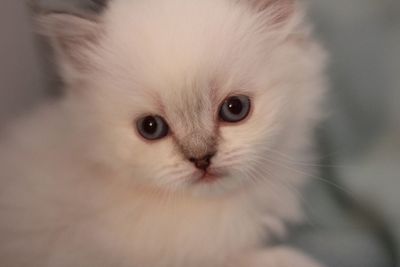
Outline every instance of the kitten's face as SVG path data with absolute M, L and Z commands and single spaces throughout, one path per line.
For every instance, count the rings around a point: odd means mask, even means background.
M 284 120 L 280 104 L 283 100 L 283 96 L 270 92 L 264 92 L 258 88 L 256 84 L 228 81 L 217 83 L 210 76 L 201 81 L 170 85 L 166 80 L 164 86 L 158 85 L 161 90 L 155 89 L 141 90 L 139 94 L 121 91 L 117 96 L 109 96 L 102 99 L 98 106 L 102 113 L 99 117 L 109 123 L 102 131 L 110 133 L 106 143 L 112 143 L 115 150 L 119 155 L 109 159 L 123 162 L 122 168 L 132 173 L 131 178 L 140 183 L 155 185 L 167 189 L 187 189 L 191 191 L 211 192 L 236 188 L 267 177 L 264 147 L 273 147 L 276 135 L 280 130 L 280 120 Z M 104 109 L 107 103 L 112 110 Z
M 106 13 L 101 23 L 101 37 L 86 55 L 81 71 L 70 74 L 72 83 L 78 84 L 86 93 L 73 94 L 90 107 L 100 127 L 96 153 L 109 165 L 116 166 L 133 182 L 168 190 L 181 190 L 200 193 L 219 192 L 243 187 L 269 177 L 274 168 L 268 160 L 268 152 L 279 147 L 286 129 L 292 118 L 298 116 L 287 111 L 294 106 L 297 96 L 291 95 L 296 87 L 308 86 L 303 77 L 309 75 L 309 71 L 304 71 L 302 49 L 288 38 L 284 25 L 277 25 L 273 19 L 264 18 L 248 5 L 226 0 L 216 1 L 195 1 L 165 0 L 161 1 L 115 1 Z M 69 57 L 71 62 L 77 59 L 76 53 Z

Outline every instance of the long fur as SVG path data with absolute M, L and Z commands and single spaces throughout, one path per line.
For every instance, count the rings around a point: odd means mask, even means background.
M 66 95 L 61 101 L 48 104 L 11 126 L 3 135 L 0 153 L 1 174 L 0 187 L 0 265 L 10 267 L 37 266 L 59 267 L 76 266 L 161 267 L 234 266 L 235 259 L 260 250 L 268 239 L 285 233 L 284 222 L 301 221 L 299 191 L 312 170 L 297 163 L 312 161 L 312 131 L 321 117 L 321 99 L 325 90 L 323 71 L 325 60 L 324 52 L 313 39 L 309 25 L 304 21 L 302 6 L 294 2 L 292 11 L 277 15 L 286 6 L 268 5 L 262 11 L 246 1 L 222 0 L 159 0 L 135 1 L 113 0 L 100 18 L 87 20 L 63 14 L 53 14 L 40 19 L 55 48 L 61 73 L 67 85 Z M 191 138 L 201 131 L 217 133 L 218 153 L 211 163 L 225 171 L 224 177 L 214 183 L 196 183 L 196 172 L 178 149 L 177 140 Z M 222 124 L 216 118 L 219 105 L 227 96 L 240 93 L 251 97 L 253 110 L 246 120 L 236 125 Z M 135 119 L 147 113 L 164 115 L 174 135 L 152 143 L 142 139 L 136 132 Z M 286 5 L 293 1 L 280 1 Z

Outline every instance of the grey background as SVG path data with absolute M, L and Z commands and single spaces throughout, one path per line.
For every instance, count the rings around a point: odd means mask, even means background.
M 321 172 L 309 189 L 305 205 L 309 218 L 309 223 L 298 231 L 292 241 L 296 245 L 310 252 L 332 267 L 395 267 L 399 252 L 400 228 L 400 197 L 398 193 L 400 186 L 400 90 L 400 0 L 309 0 L 310 13 L 316 24 L 316 31 L 331 54 L 330 74 L 332 87 L 328 109 L 332 112 L 329 119 L 321 128 Z M 0 127 L 12 118 L 27 111 L 47 95 L 49 90 L 58 85 L 44 70 L 50 66 L 42 61 L 47 53 L 38 43 L 32 32 L 32 23 L 22 0 L 2 0 L 0 14 Z M 56 10 L 70 10 L 93 9 L 93 5 L 87 0 L 37 0 L 37 4 Z
M 33 37 L 31 33 L 31 24 L 23 1 L 7 0 L 2 0 L 0 7 L 0 108 L 0 124 L 10 117 L 18 113 L 23 109 L 29 107 L 42 96 L 45 83 L 41 65 L 37 54 L 37 50 L 33 44 Z

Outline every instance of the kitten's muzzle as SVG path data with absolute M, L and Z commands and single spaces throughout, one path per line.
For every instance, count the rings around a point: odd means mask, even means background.
M 197 168 L 205 171 L 210 166 L 212 157 L 216 154 L 214 153 L 210 154 L 208 154 L 204 156 L 199 158 L 195 158 L 193 157 L 189 158 L 189 161 L 193 163 L 195 166 Z
M 217 152 L 216 149 L 217 144 L 216 139 L 213 135 L 208 132 L 201 129 L 199 129 L 194 133 L 189 134 L 184 137 L 178 140 L 178 144 L 181 151 L 185 158 L 189 161 L 193 163 L 196 168 L 205 171 L 211 164 L 211 160 Z

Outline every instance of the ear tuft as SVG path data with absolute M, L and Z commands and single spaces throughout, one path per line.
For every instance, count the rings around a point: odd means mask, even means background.
M 248 2 L 259 12 L 267 12 L 272 15 L 272 21 L 275 23 L 281 23 L 285 21 L 292 16 L 295 10 L 296 0 L 240 0 L 243 1 Z
M 94 49 L 102 34 L 101 25 L 96 16 L 82 16 L 63 13 L 38 14 L 35 18 L 37 32 L 47 38 L 54 51 L 56 59 L 61 67 L 66 68 L 70 70 L 75 69 L 83 70 L 88 67 L 90 63 L 87 55 Z
M 64 13 L 51 13 L 49 14 L 41 14 L 36 17 L 37 26 L 37 30 L 39 34 L 43 35 L 50 38 L 72 38 L 78 41 L 81 39 L 81 41 L 86 41 L 95 40 L 100 33 L 99 23 L 95 17 L 81 17 L 77 15 L 73 15 Z

